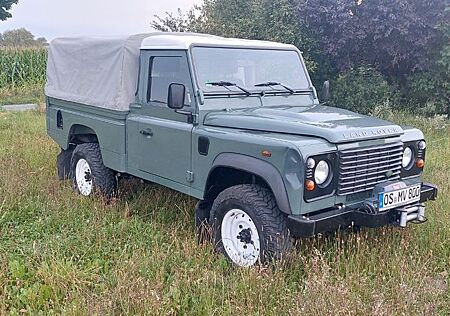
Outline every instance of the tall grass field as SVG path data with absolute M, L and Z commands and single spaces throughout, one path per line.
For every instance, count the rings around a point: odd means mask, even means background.
M 26 315 L 63 314 L 73 315 L 88 314 L 233 315 L 241 314 L 260 315 L 446 315 L 450 314 L 449 270 L 450 246 L 450 202 L 449 198 L 450 168 L 450 127 L 444 120 L 404 117 L 399 115 L 390 118 L 400 123 L 411 124 L 423 129 L 428 139 L 425 179 L 440 186 L 439 200 L 428 203 L 427 212 L 428 222 L 421 225 L 411 225 L 406 229 L 393 228 L 365 229 L 357 233 L 344 232 L 297 241 L 296 247 L 287 260 L 270 266 L 244 269 L 231 267 L 221 255 L 214 253 L 211 245 L 197 245 L 194 229 L 194 200 L 183 195 L 157 185 L 145 185 L 129 179 L 120 183 L 121 194 L 109 204 L 97 198 L 83 198 L 73 191 L 70 183 L 57 181 L 55 159 L 60 149 L 46 136 L 44 113 L 38 111 L 18 114 L 0 111 L 0 314 Z
M 99 198 L 84 198 L 74 192 L 70 182 L 58 182 L 56 172 L 56 158 L 60 148 L 46 135 L 45 112 L 41 105 L 41 110 L 23 113 L 11 113 L 0 110 L 0 315 L 120 315 L 124 314 L 173 315 L 450 315 L 450 185 L 450 125 L 447 120 L 438 118 L 428 119 L 384 111 L 384 117 L 400 124 L 416 126 L 424 131 L 428 143 L 424 180 L 437 184 L 440 190 L 438 201 L 427 203 L 427 223 L 419 225 L 411 225 L 406 229 L 393 228 L 365 229 L 356 233 L 344 231 L 297 241 L 293 251 L 286 260 L 269 266 L 246 269 L 233 267 L 208 244 L 198 245 L 194 230 L 194 214 L 195 200 L 158 185 L 144 184 L 136 180 L 122 180 L 119 197 L 108 203 Z M 45 76 L 45 50 L 31 50 L 16 52 L 0 50 L 0 104 L 16 102 L 43 102 L 42 89 Z
M 27 103 L 43 103 L 43 95 L 42 91 L 46 78 L 47 48 L 0 48 L 0 104 Z
M 21 48 L 0 48 L 0 87 L 19 87 L 31 84 L 39 84 L 46 81 L 47 48 L 29 48 L 25 49 Z

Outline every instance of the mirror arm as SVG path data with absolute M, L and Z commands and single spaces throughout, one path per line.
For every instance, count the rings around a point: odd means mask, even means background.
M 322 90 L 322 94 L 321 98 L 322 104 L 327 104 L 329 102 L 330 96 L 330 81 L 328 80 L 326 80 L 323 85 Z
M 192 112 L 191 111 L 179 110 L 175 110 L 176 113 L 189 116 L 190 115 L 192 115 Z

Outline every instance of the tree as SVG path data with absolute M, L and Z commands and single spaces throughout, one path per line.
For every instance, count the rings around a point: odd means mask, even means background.
M 38 44 L 38 46 L 46 46 L 48 43 L 46 38 L 44 37 L 40 37 L 35 40 L 36 44 Z
M 47 42 L 45 38 L 41 37 L 42 38 L 35 39 L 34 35 L 29 31 L 24 28 L 19 29 L 11 30 L 6 31 L 2 34 L 0 44 L 1 46 L 16 47 L 20 47 L 41 46 L 46 45 Z
M 391 82 L 396 81 L 403 85 L 407 76 L 415 71 L 427 69 L 434 54 L 439 51 L 439 47 L 442 43 L 441 33 L 436 26 L 446 18 L 445 8 L 447 0 L 344 0 L 308 0 L 299 6 L 299 11 L 309 28 L 319 40 L 321 48 L 334 62 L 338 69 L 342 71 L 365 64 L 375 67 L 385 75 Z
M 193 8 L 186 13 L 183 13 L 181 9 L 178 9 L 176 14 L 168 12 L 165 13 L 165 17 L 161 17 L 157 15 L 154 16 L 155 20 L 151 22 L 151 26 L 155 29 L 162 32 L 193 32 L 195 28 L 195 24 L 199 23 L 198 18 L 198 13 L 201 9 L 198 5 Z
M 387 98 L 395 106 L 420 108 L 425 106 L 431 109 L 429 113 L 450 112 L 450 0 L 249 0 L 204 0 L 203 4 L 185 14 L 180 11 L 175 14 L 166 13 L 166 17 L 153 21 L 152 26 L 161 31 L 183 31 L 198 32 L 230 37 L 270 40 L 294 44 L 303 52 L 316 86 L 320 86 L 323 80 L 330 79 L 334 81 L 332 89 L 338 91 L 341 86 L 341 91 L 362 96 L 354 105 L 359 104 L 376 88 L 383 92 L 388 87 L 400 87 L 400 92 Z M 338 105 L 340 100 L 346 101 L 343 94 L 338 94 L 334 100 Z M 365 93 L 355 92 L 356 87 Z
M 309 69 L 314 71 L 317 65 L 315 61 L 319 55 L 318 46 L 301 20 L 297 11 L 297 2 L 293 0 L 205 0 L 202 5 L 195 7 L 184 15 L 179 9 L 176 15 L 169 13 L 163 18 L 156 16 L 156 20 L 152 21 L 152 27 L 161 31 L 167 31 L 198 32 L 221 36 L 251 39 L 270 40 L 293 44 L 305 53 L 305 57 Z
M 32 46 L 34 43 L 34 37 L 32 33 L 24 28 L 20 28 L 22 29 L 11 30 L 5 31 L 3 34 L 3 40 L 2 45 L 5 46 L 16 46 L 14 47 L 23 46 Z
M 0 0 L 0 21 L 3 21 L 11 17 L 11 14 L 8 12 L 11 8 L 13 4 L 17 4 L 18 0 Z

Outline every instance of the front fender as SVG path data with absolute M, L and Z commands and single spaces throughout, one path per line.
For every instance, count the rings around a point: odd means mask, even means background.
M 278 206 L 281 211 L 288 214 L 291 214 L 291 209 L 288 196 L 283 179 L 279 171 L 271 164 L 265 161 L 249 156 L 233 153 L 222 153 L 217 156 L 214 161 L 211 169 L 210 174 L 218 167 L 229 167 L 256 175 L 262 178 L 268 185 L 272 191 L 276 200 Z

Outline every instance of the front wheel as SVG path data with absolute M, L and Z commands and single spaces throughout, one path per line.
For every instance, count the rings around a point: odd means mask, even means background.
M 72 179 L 74 188 L 83 196 L 90 196 L 95 193 L 99 193 L 107 197 L 111 197 L 114 193 L 117 183 L 114 173 L 112 170 L 104 166 L 99 146 L 97 143 L 85 143 L 77 146 L 73 152 L 71 161 Z
M 285 221 L 285 215 L 281 213 L 270 190 L 258 185 L 246 185 L 232 186 L 219 194 L 213 205 L 210 218 L 214 231 L 214 237 L 216 249 L 225 255 L 228 260 L 237 265 L 245 267 L 252 266 L 258 263 L 265 263 L 285 257 L 289 250 L 291 245 L 289 234 Z

